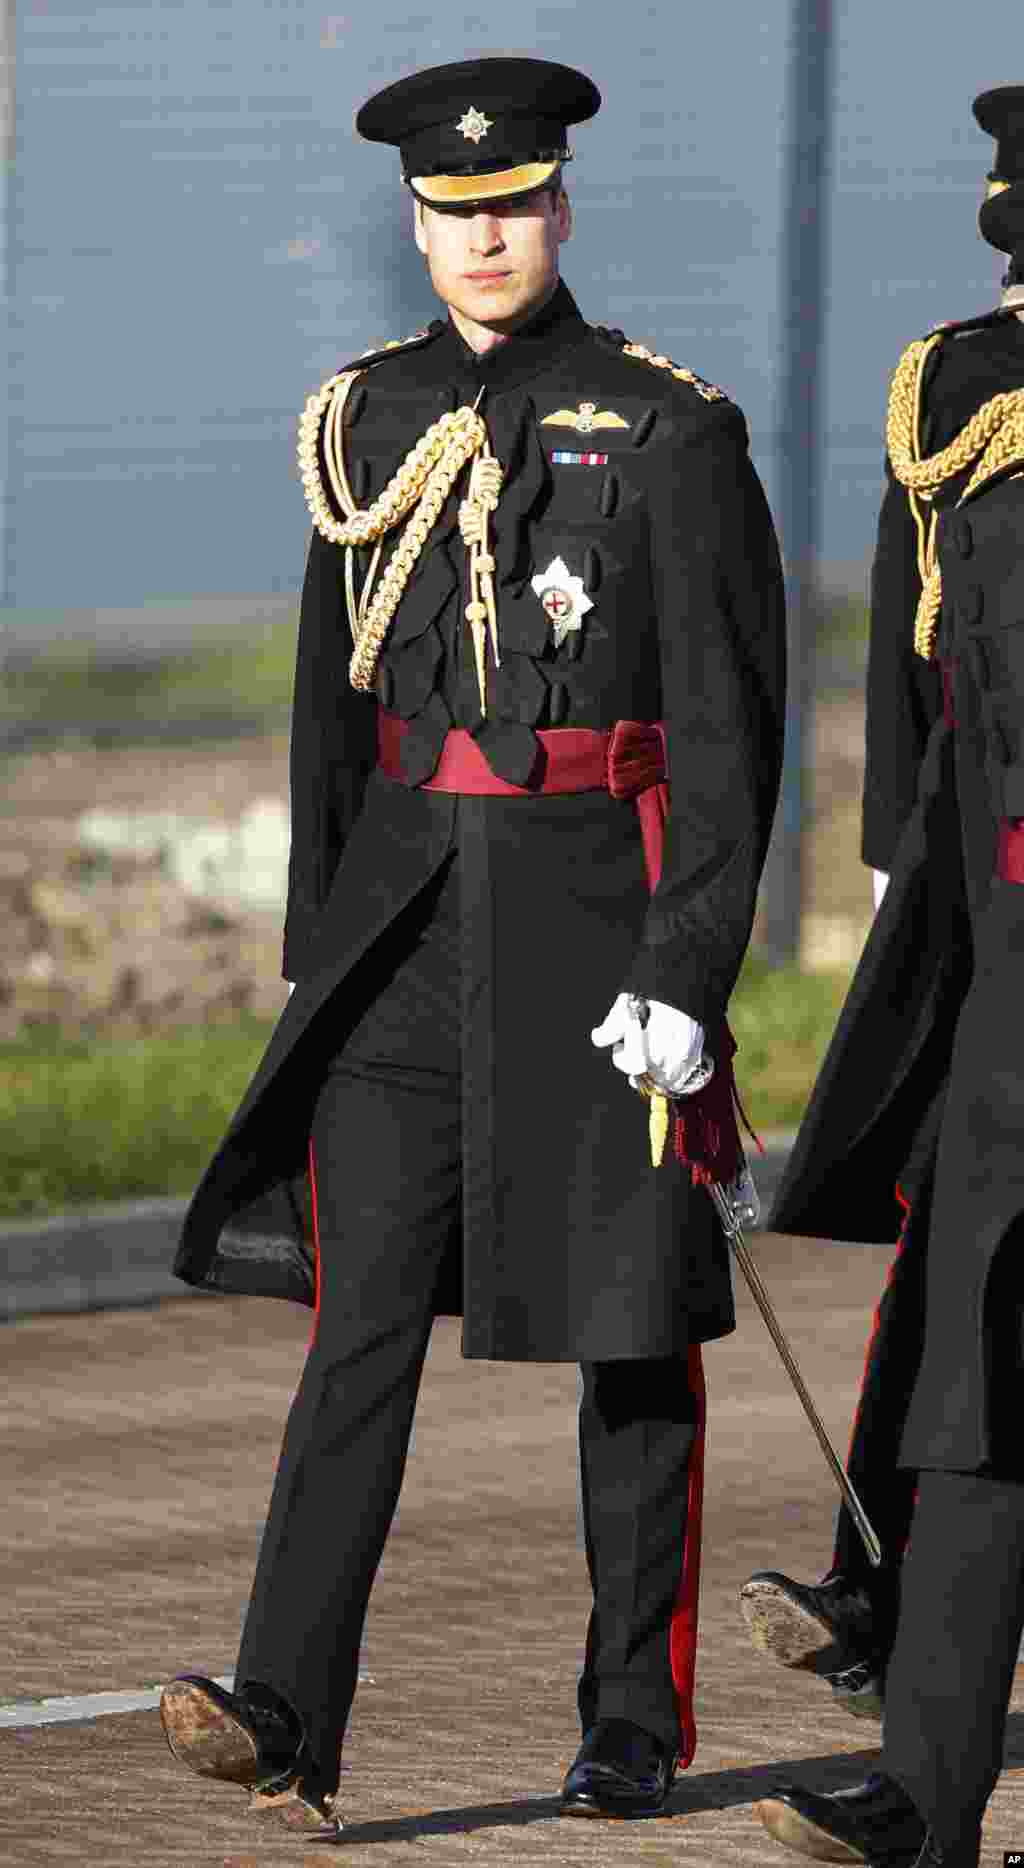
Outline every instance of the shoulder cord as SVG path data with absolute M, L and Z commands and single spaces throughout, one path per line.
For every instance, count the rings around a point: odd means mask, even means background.
M 914 627 L 914 650 L 927 661 L 933 659 L 935 638 L 942 597 L 941 570 L 936 554 L 937 513 L 923 511 L 941 485 L 966 469 L 980 454 L 970 479 L 957 502 L 958 507 L 1009 464 L 1024 456 L 1024 390 L 1001 392 L 981 406 L 946 447 L 930 457 L 920 458 L 921 388 L 927 359 L 945 335 L 941 330 L 910 344 L 902 355 L 892 381 L 887 416 L 887 446 L 893 474 L 906 489 L 918 536 L 918 565 L 922 586 Z
M 622 355 L 646 363 L 656 368 L 667 370 L 677 379 L 686 383 L 695 390 L 702 399 L 709 402 L 728 400 L 724 391 L 686 367 L 678 365 L 666 355 L 652 351 L 645 345 L 629 342 L 622 346 Z
M 346 605 L 354 646 L 349 670 L 352 687 L 365 691 L 372 687 L 383 642 L 414 567 L 458 477 L 469 460 L 476 458 L 468 495 L 460 510 L 460 524 L 470 551 L 471 600 L 465 611 L 472 627 L 482 706 L 485 712 L 483 626 L 488 622 L 497 662 L 497 624 L 493 585 L 494 561 L 487 548 L 488 515 L 496 508 L 503 470 L 492 454 L 483 418 L 467 405 L 433 423 L 410 451 L 385 488 L 365 511 L 358 508 L 345 467 L 343 411 L 353 384 L 362 372 L 354 370 L 329 378 L 307 402 L 299 423 L 298 457 L 306 500 L 316 529 L 326 540 L 344 547 Z M 355 597 L 353 552 L 357 546 L 375 546 L 358 604 Z M 383 535 L 408 515 L 412 514 L 378 584 Z M 319 440 L 332 494 L 346 519 L 335 518 L 322 480 L 318 455 Z

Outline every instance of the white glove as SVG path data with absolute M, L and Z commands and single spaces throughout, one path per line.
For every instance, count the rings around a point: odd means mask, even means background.
M 874 904 L 876 912 L 881 905 L 889 880 L 889 874 L 873 868 L 872 873 L 872 880 Z
M 685 1014 L 662 1002 L 650 1001 L 647 1025 L 641 1023 L 636 1000 L 632 995 L 620 993 L 603 1023 L 591 1033 L 593 1043 L 600 1048 L 611 1046 L 613 1066 L 628 1075 L 632 1087 L 637 1088 L 639 1079 L 643 1078 L 663 1093 L 674 1095 L 685 1094 L 687 1083 L 699 1069 L 704 1041 L 703 1027 Z

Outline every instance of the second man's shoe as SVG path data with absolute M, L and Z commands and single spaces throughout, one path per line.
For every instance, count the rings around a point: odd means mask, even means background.
M 916 1807 L 902 1787 L 883 1773 L 874 1773 L 860 1785 L 834 1793 L 815 1792 L 794 1784 L 780 1785 L 774 1794 L 757 1805 L 757 1813 L 773 1838 L 793 1850 L 820 1861 L 868 1863 L 870 1868 L 913 1868 L 925 1851 L 927 1827 Z
M 587 1733 L 563 1784 L 561 1810 L 562 1815 L 631 1818 L 654 1816 L 661 1812 L 675 1774 L 676 1754 L 650 1732 L 622 1718 L 599 1719 Z
M 814 1585 L 802 1584 L 776 1571 L 755 1572 L 740 1590 L 740 1607 L 754 1647 L 787 1667 L 809 1671 L 828 1681 L 837 1703 L 856 1717 L 882 1718 L 884 1674 L 894 1627 L 881 1625 L 878 1610 L 866 1591 L 837 1571 Z

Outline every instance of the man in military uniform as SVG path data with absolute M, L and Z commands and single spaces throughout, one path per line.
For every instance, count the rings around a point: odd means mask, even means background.
M 998 142 L 980 229 L 1010 259 L 1001 311 L 935 332 L 907 349 L 894 378 L 888 418 L 890 481 L 878 571 L 909 589 L 912 563 L 919 568 L 917 620 L 897 647 L 883 626 L 900 620 L 875 609 L 872 680 L 892 684 L 869 690 L 869 769 L 865 806 L 865 853 L 876 868 L 886 864 L 878 740 L 887 705 L 907 727 L 891 756 L 893 797 L 908 799 L 923 727 L 937 696 L 907 671 L 908 639 L 943 699 L 921 759 L 916 802 L 891 858 L 891 878 L 779 1194 L 772 1222 L 789 1232 L 880 1241 L 893 1223 L 889 1190 L 897 1179 L 909 1213 L 870 1351 L 849 1469 L 879 1530 L 887 1561 L 875 1578 L 843 1513 L 835 1570 L 817 1587 L 770 1571 L 745 1585 L 747 1615 L 769 1653 L 834 1674 L 845 1660 L 886 1685 L 881 1767 L 866 1782 L 831 1796 L 787 1785 L 760 1810 L 772 1834 L 795 1849 L 827 1860 L 851 1849 L 873 1864 L 940 1858 L 954 1868 L 977 1862 L 981 1816 L 999 1772 L 1010 1687 L 1024 1619 L 1024 1471 L 1018 1431 L 1024 1382 L 1022 1248 L 1024 1200 L 1024 1089 L 1018 1016 L 1024 865 L 1024 662 L 1020 637 L 1024 515 L 1024 214 L 1024 87 L 1003 87 L 976 100 L 975 116 Z M 903 489 L 903 576 L 888 565 Z
M 255 1786 L 253 1804 L 299 1826 L 333 1822 L 340 1753 L 370 1589 L 400 1488 L 412 1416 L 433 1315 L 460 1310 L 470 1358 L 578 1361 L 586 1557 L 595 1594 L 578 1697 L 583 1745 L 562 1791 L 568 1814 L 649 1815 L 663 1804 L 677 1762 L 688 1763 L 695 1744 L 693 1702 L 704 1408 L 700 1345 L 734 1328 L 728 1252 L 699 1173 L 726 1170 L 699 1152 L 731 1112 L 727 1007 L 749 934 L 776 799 L 784 727 L 781 568 L 740 411 L 706 381 L 618 331 L 590 326 L 557 276 L 560 248 L 572 228 L 563 182 L 567 128 L 598 109 L 590 79 L 561 65 L 500 58 L 420 72 L 371 99 L 356 125 L 369 139 L 398 145 L 414 201 L 415 234 L 449 318 L 336 374 L 308 404 L 300 428 L 300 464 L 314 526 L 300 617 L 292 747 L 292 845 L 283 973 L 296 987 L 225 1139 L 190 1208 L 176 1269 L 190 1284 L 315 1300 L 318 1323 L 289 1420 L 232 1689 L 183 1675 L 163 1694 L 163 1722 L 174 1754 L 211 1776 Z M 654 1169 L 644 1107 L 627 1085 L 662 1094 L 690 1095 L 676 1106 L 675 1146 Z M 315 1265 L 288 1223 L 309 1149 L 316 1204 Z

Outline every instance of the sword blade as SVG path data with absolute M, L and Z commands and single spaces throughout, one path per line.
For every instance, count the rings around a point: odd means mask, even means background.
M 850 1511 L 871 1563 L 877 1568 L 882 1562 L 881 1544 L 855 1489 L 838 1457 L 801 1374 L 744 1237 L 738 1220 L 721 1186 L 712 1182 L 709 1190 L 732 1250 L 757 1305 L 837 1484 Z

